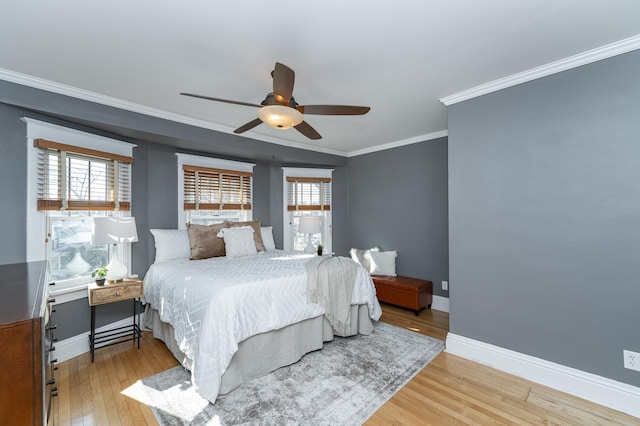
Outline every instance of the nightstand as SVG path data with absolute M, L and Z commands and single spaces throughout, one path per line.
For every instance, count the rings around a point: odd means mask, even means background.
M 143 295 L 143 280 L 131 278 L 122 281 L 99 286 L 94 283 L 89 284 L 88 289 L 88 301 L 91 308 L 91 328 L 89 340 L 92 362 L 94 361 L 94 351 L 98 349 L 120 343 L 130 341 L 137 342 L 139 350 L 141 337 L 140 318 L 140 311 L 136 309 L 136 304 Z M 95 332 L 95 324 L 96 306 L 126 300 L 133 300 L 133 324 L 99 332 Z

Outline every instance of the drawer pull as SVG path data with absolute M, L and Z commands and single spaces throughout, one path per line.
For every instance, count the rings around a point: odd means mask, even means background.
M 54 359 L 49 362 L 52 364 L 56 363 L 59 361 L 56 359 Z
M 57 397 L 58 395 L 58 393 L 56 392 L 52 392 L 51 397 Z
M 51 352 L 55 351 L 55 346 L 51 346 L 49 350 Z
M 53 388 L 52 386 L 51 392 L 57 392 L 58 390 L 58 388 L 54 386 Z
M 121 293 L 120 292 L 116 292 L 115 295 L 117 296 L 121 296 Z
M 57 284 L 54 282 L 50 282 L 49 285 L 52 286 Z
M 56 381 L 55 378 L 53 378 L 51 379 L 46 382 L 46 385 L 53 385 L 55 382 Z
M 53 330 L 57 329 L 57 324 L 54 324 L 46 328 L 46 330 Z
M 49 303 L 55 303 L 56 301 L 56 299 L 55 298 L 51 298 L 50 300 L 49 298 Z

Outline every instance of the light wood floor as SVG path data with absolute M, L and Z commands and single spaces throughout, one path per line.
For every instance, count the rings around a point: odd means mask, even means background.
M 450 425 L 463 424 L 482 425 L 505 424 L 517 425 L 530 424 L 586 425 L 640 425 L 640 420 L 481 365 L 443 352 L 438 356 L 367 421 L 366 425 Z M 97 351 L 95 362 L 91 363 L 89 353 L 59 364 L 59 396 L 54 407 L 56 425 L 157 425 L 149 407 L 120 393 L 140 379 L 176 366 L 176 361 L 161 342 L 145 331 L 140 351 L 127 342 Z M 449 314 L 433 310 L 424 310 L 416 317 L 413 312 L 383 304 L 383 321 L 443 340 L 448 332 Z

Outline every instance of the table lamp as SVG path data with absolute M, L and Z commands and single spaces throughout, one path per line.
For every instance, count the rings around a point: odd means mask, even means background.
M 118 254 L 118 244 L 132 243 L 138 241 L 135 218 L 131 217 L 94 217 L 91 239 L 91 244 L 113 244 L 113 248 L 111 251 L 111 258 L 107 268 L 108 269 L 106 277 L 108 282 L 116 282 L 121 281 L 127 276 L 128 270 L 127 266 L 120 261 Z
M 311 240 L 311 236 L 321 232 L 321 218 L 318 216 L 301 216 L 299 222 L 298 232 L 304 234 L 308 234 L 308 244 L 304 249 L 304 253 L 311 254 L 316 252 L 316 250 L 312 244 Z

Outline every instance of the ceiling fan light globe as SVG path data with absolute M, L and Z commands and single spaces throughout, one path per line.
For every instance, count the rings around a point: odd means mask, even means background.
M 259 109 L 257 113 L 260 119 L 271 127 L 275 129 L 283 130 L 288 129 L 299 124 L 303 121 L 303 115 L 296 109 L 280 105 L 268 105 Z

